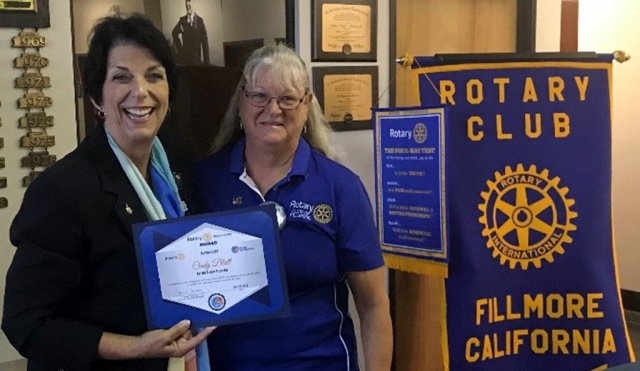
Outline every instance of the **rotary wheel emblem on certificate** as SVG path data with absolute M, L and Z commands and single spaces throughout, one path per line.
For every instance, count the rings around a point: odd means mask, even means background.
M 478 219 L 484 228 L 482 233 L 487 239 L 487 247 L 493 250 L 493 256 L 503 265 L 509 262 L 509 269 L 515 269 L 518 265 L 525 271 L 531 262 L 536 268 L 542 267 L 542 259 L 552 264 L 555 254 L 564 254 L 564 244 L 573 242 L 568 233 L 577 229 L 571 221 L 579 215 L 570 209 L 575 203 L 574 199 L 566 198 L 570 188 L 560 186 L 560 177 L 549 178 L 549 172 L 546 168 L 538 174 L 536 166 L 532 164 L 527 171 L 522 164 L 518 164 L 514 172 L 508 165 L 503 174 L 495 171 L 495 181 L 487 181 L 488 191 L 480 193 L 485 202 L 478 205 L 483 215 Z

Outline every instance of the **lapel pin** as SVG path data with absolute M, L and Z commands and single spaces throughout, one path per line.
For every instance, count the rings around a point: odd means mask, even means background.
M 131 208 L 128 204 L 125 204 L 125 209 L 128 214 L 132 215 L 133 212 Z

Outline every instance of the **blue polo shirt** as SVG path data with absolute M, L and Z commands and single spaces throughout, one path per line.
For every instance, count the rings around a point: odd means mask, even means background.
M 371 270 L 383 265 L 382 255 L 369 199 L 361 181 L 353 172 L 312 149 L 304 139 L 300 139 L 290 173 L 274 186 L 262 197 L 245 171 L 244 162 L 245 139 L 241 139 L 232 149 L 209 156 L 197 164 L 197 183 L 210 211 L 220 211 L 258 205 L 265 201 L 273 201 L 283 206 L 287 216 L 287 222 L 280 234 L 292 315 L 286 318 L 223 326 L 214 331 L 208 341 L 212 370 L 255 371 L 293 371 L 312 370 L 351 371 L 358 370 L 356 338 L 352 321 L 348 313 L 348 291 L 345 272 Z

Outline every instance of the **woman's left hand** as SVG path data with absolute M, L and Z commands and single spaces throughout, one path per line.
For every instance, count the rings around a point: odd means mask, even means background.
M 167 330 L 162 329 L 149 331 L 139 336 L 135 337 L 111 333 L 103 333 L 98 346 L 98 356 L 103 359 L 116 360 L 120 360 L 144 358 L 160 358 L 181 357 L 193 350 L 206 339 L 206 338 L 216 327 L 209 327 L 205 328 L 194 337 L 190 329 L 190 321 L 183 320 Z

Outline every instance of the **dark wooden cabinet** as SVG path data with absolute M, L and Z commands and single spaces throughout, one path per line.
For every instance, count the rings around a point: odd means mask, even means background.
M 240 70 L 231 68 L 212 66 L 179 66 L 178 87 L 173 100 L 171 111 L 165 124 L 192 141 L 195 155 L 200 158 L 207 153 L 215 136 L 219 129 L 221 121 L 242 74 Z

